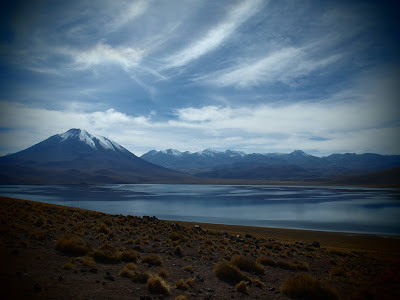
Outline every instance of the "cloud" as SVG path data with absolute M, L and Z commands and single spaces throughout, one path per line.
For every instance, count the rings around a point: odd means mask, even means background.
M 113 47 L 109 45 L 100 42 L 94 46 L 90 48 L 84 50 L 65 48 L 59 51 L 70 56 L 73 60 L 73 67 L 76 69 L 88 69 L 94 66 L 110 64 L 116 64 L 127 70 L 133 67 L 138 66 L 141 60 L 143 55 L 143 51 L 135 48 L 125 46 Z
M 138 1 L 131 3 L 128 5 L 123 7 L 123 8 L 120 12 L 116 18 L 107 25 L 109 31 L 114 31 L 128 24 L 129 22 L 145 13 L 148 7 L 148 2 L 150 1 L 146 1 L 142 0 L 143 1 Z
M 281 82 L 290 85 L 297 78 L 309 75 L 312 72 L 333 63 L 339 59 L 340 55 L 333 55 L 323 58 L 311 58 L 309 54 L 309 50 L 305 48 L 301 48 L 287 47 L 271 53 L 269 55 L 253 61 L 240 62 L 237 66 L 216 72 L 199 79 L 221 87 L 230 86 L 245 88 L 252 87 L 267 83 Z
M 165 64 L 162 69 L 167 69 L 181 67 L 215 49 L 232 35 L 239 26 L 245 22 L 252 16 L 259 11 L 263 3 L 258 0 L 249 0 L 245 1 L 242 1 L 241 4 L 233 8 L 228 14 L 226 19 L 215 27 L 208 31 L 206 35 L 178 52 L 171 55 L 165 59 Z
M 198 151 L 210 147 L 222 150 L 231 149 L 249 152 L 289 152 L 299 148 L 313 154 L 324 155 L 336 152 L 373 152 L 387 154 L 400 153 L 400 130 L 394 116 L 387 110 L 375 115 L 378 104 L 369 102 L 333 102 L 322 103 L 302 102 L 278 106 L 259 104 L 252 107 L 206 106 L 196 108 L 190 107 L 176 109 L 174 115 L 167 119 L 161 120 L 154 111 L 147 115 L 139 114 L 135 116 L 120 112 L 112 108 L 90 112 L 52 110 L 28 107 L 20 104 L 1 102 L 0 128 L 13 128 L 8 131 L 0 131 L 0 149 L 5 149 L 7 145 L 14 150 L 21 150 L 54 134 L 63 132 L 71 128 L 78 127 L 111 138 L 136 154 L 140 154 L 153 149 L 176 148 L 180 150 Z

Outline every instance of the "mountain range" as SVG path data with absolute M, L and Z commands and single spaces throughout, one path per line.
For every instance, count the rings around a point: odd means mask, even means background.
M 224 152 L 207 149 L 203 151 L 192 153 L 187 151 L 183 152 L 172 149 L 160 151 L 151 150 L 140 157 L 153 163 L 199 177 L 234 179 L 263 180 L 302 180 L 332 178 L 345 175 L 354 175 L 363 174 L 380 171 L 400 166 L 400 155 L 382 155 L 369 153 L 363 154 L 345 153 L 347 154 L 334 154 L 324 157 L 317 157 L 306 153 L 300 150 L 297 150 L 287 154 L 283 153 L 269 153 L 265 154 L 259 153 L 248 154 L 241 152 L 228 150 Z
M 5 184 L 33 184 L 37 183 L 54 184 L 88 184 L 111 183 L 139 183 L 181 181 L 188 177 L 180 173 L 149 162 L 138 157 L 120 145 L 105 137 L 93 135 L 81 129 L 71 129 L 62 134 L 57 134 L 29 148 L 14 154 L 0 157 L 0 183 Z
M 82 129 L 71 129 L 64 133 L 54 135 L 39 143 L 20 152 L 0 157 L 0 184 L 94 184 L 127 183 L 241 183 L 289 182 L 339 184 L 350 182 L 360 185 L 383 184 L 398 185 L 400 176 L 400 155 L 356 154 L 335 154 L 325 157 L 317 157 L 298 150 L 288 154 L 278 153 L 262 154 L 258 153 L 248 154 L 243 152 L 227 150 L 223 152 L 209 149 L 193 153 L 169 149 L 161 151 L 151 151 L 138 157 L 117 143 L 105 137 L 93 135 Z

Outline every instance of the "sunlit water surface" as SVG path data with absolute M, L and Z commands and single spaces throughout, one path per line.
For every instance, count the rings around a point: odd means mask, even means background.
M 20 185 L 8 185 L 0 186 L 0 195 L 99 211 L 114 214 L 145 216 L 156 216 L 161 219 L 256 226 L 305 229 L 331 231 L 356 232 L 400 235 L 400 191 L 395 189 L 352 188 L 346 187 L 319 187 L 240 185 L 184 185 L 150 184 L 142 185 L 122 184 L 120 185 L 84 186 L 50 185 L 46 186 Z

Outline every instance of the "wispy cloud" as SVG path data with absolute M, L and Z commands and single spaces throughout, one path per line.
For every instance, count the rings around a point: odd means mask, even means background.
M 301 48 L 287 47 L 271 53 L 266 56 L 256 60 L 241 62 L 237 66 L 222 70 L 199 78 L 196 80 L 204 81 L 221 87 L 230 86 L 245 88 L 256 86 L 265 83 L 278 82 L 282 82 L 289 85 L 297 78 L 305 76 L 318 69 L 323 68 L 333 63 L 339 59 L 341 55 L 335 54 L 327 57 L 319 58 L 311 58 L 307 48 Z
M 396 116 L 385 110 L 377 113 L 379 104 L 367 101 L 351 102 L 328 102 L 322 103 L 301 102 L 280 106 L 260 104 L 250 107 L 243 106 L 239 107 L 219 106 L 188 107 L 175 110 L 175 114 L 167 119 L 159 119 L 156 113 L 131 115 L 112 109 L 91 112 L 65 111 L 33 108 L 22 105 L 2 103 L 0 127 L 14 127 L 14 132 L 0 132 L 2 141 L 6 140 L 20 150 L 53 134 L 62 132 L 74 127 L 79 127 L 115 140 L 133 152 L 139 154 L 153 149 L 176 148 L 183 150 L 196 151 L 210 147 L 225 150 L 229 148 L 251 152 L 262 152 L 289 151 L 300 149 L 316 154 L 330 154 L 334 152 L 374 152 L 392 154 L 400 151 L 400 133 L 396 125 Z
M 215 27 L 211 29 L 202 37 L 187 47 L 173 54 L 165 59 L 165 64 L 162 69 L 169 69 L 183 66 L 213 50 L 214 50 L 222 43 L 230 37 L 240 25 L 247 21 L 253 15 L 258 12 L 263 4 L 263 1 L 257 0 L 249 0 L 241 2 L 241 4 L 233 8 L 228 14 L 226 19 Z
M 148 5 L 150 1 L 140 0 L 128 4 L 121 9 L 119 14 L 108 24 L 105 26 L 107 27 L 109 31 L 113 31 L 117 30 L 126 25 L 131 21 L 145 13 L 148 7 Z
M 115 64 L 119 65 L 125 69 L 137 66 L 140 62 L 143 55 L 143 51 L 130 47 L 123 46 L 115 47 L 102 43 L 95 44 L 95 46 L 85 50 L 75 49 L 61 49 L 60 53 L 62 52 L 70 56 L 73 61 L 73 67 L 76 69 L 86 69 L 90 68 L 94 66 L 110 64 Z

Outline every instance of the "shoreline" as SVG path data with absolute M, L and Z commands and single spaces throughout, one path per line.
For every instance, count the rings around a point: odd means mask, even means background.
M 233 235 L 239 235 L 243 236 L 246 234 L 269 236 L 274 239 L 284 242 L 289 242 L 294 243 L 299 241 L 303 241 L 307 243 L 318 241 L 328 247 L 347 249 L 361 249 L 366 251 L 392 253 L 396 254 L 400 253 L 400 235 L 395 235 L 368 233 L 342 232 L 338 231 L 329 231 L 302 229 L 283 228 L 225 224 L 209 223 L 189 221 L 180 221 L 176 220 L 160 219 L 164 222 L 178 224 L 187 227 L 193 227 L 197 225 L 206 230 L 215 231 L 225 231 Z M 24 201 L 51 206 L 61 207 L 67 209 L 72 209 L 84 212 L 90 212 L 99 213 L 105 215 L 114 215 L 108 213 L 76 207 L 23 199 L 17 198 L 0 196 L 0 200 L 3 198 L 20 201 Z
M 377 300 L 387 295 L 389 299 L 398 299 L 400 282 L 398 275 L 400 271 L 400 238 L 374 235 L 273 228 L 160 220 L 155 217 L 139 217 L 105 213 L 79 208 L 0 196 L 0 253 L 4 262 L 0 271 L 0 277 L 5 293 L 15 299 L 180 299 L 289 299 L 283 287 L 298 274 L 302 274 L 315 285 L 333 293 L 331 299 L 360 299 L 359 295 L 370 294 Z M 245 290 L 239 289 L 240 284 Z

